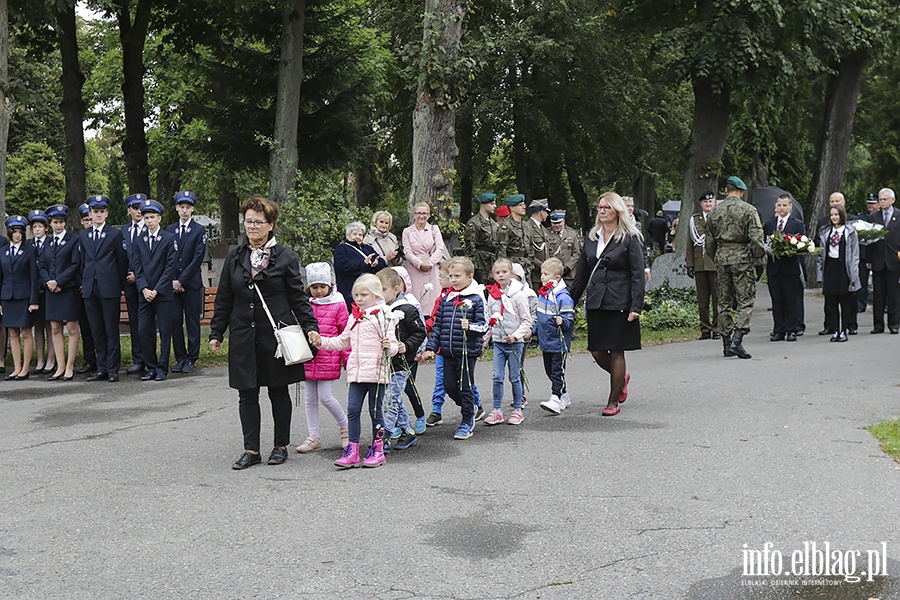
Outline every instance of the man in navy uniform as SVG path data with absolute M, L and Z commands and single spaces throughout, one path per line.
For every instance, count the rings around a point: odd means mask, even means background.
M 118 373 L 121 361 L 121 351 L 118 328 L 121 295 L 128 268 L 128 264 L 121 231 L 106 224 L 108 213 L 109 198 L 103 195 L 95 195 L 88 198 L 93 226 L 80 233 L 80 246 L 83 251 L 80 256 L 82 279 L 82 297 L 85 303 L 97 353 L 97 372 L 87 378 L 88 382 L 107 378 L 111 383 L 119 381 Z
M 81 316 L 79 323 L 82 345 L 82 351 L 84 362 L 83 366 L 76 369 L 75 374 L 94 374 L 97 370 L 96 348 L 90 326 L 85 302 L 79 290 L 79 297 L 81 301 Z M 88 203 L 83 203 L 78 207 L 83 231 L 92 228 L 92 220 Z M 76 247 L 73 254 L 73 260 L 78 260 L 83 253 L 80 235 L 76 235 Z M 80 265 L 76 276 L 81 278 Z M 80 278 L 78 283 L 81 288 Z
M 193 372 L 195 363 L 199 357 L 200 345 L 200 322 L 203 309 L 204 286 L 201 275 L 201 267 L 206 251 L 206 239 L 205 228 L 192 220 L 197 195 L 190 191 L 178 191 L 173 198 L 180 219 L 168 227 L 167 231 L 175 236 L 177 243 L 177 258 L 172 284 L 174 292 L 172 315 L 172 340 L 176 363 L 171 371 L 186 373 Z M 187 331 L 187 349 L 185 346 L 183 321 Z
M 164 208 L 157 200 L 147 199 L 142 202 L 141 209 L 145 226 L 140 237 L 135 239 L 129 262 L 131 270 L 135 274 L 136 286 L 140 294 L 139 303 L 139 327 L 141 335 L 143 355 L 147 371 L 141 381 L 155 380 L 164 382 L 168 373 L 169 352 L 171 340 L 173 281 L 177 244 L 175 236 L 159 227 Z M 158 355 L 156 349 L 157 329 L 160 337 L 160 351 Z
M 132 344 L 132 354 L 133 365 L 125 372 L 129 374 L 144 373 L 145 365 L 139 328 L 139 300 L 140 294 L 136 286 L 134 273 L 130 267 L 126 279 L 124 289 L 129 320 L 130 335 Z M 125 200 L 127 211 L 131 221 L 121 229 L 126 252 L 129 262 L 135 240 L 142 235 L 145 228 L 141 211 L 141 204 L 148 199 L 148 195 L 141 193 L 135 193 L 128 196 Z

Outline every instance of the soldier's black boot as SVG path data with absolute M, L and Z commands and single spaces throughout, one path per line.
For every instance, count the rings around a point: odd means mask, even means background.
M 726 357 L 730 357 L 735 356 L 731 349 L 732 336 L 728 335 L 722 335 L 723 349 L 723 355 Z
M 735 355 L 742 359 L 750 359 L 751 355 L 743 348 L 742 344 L 743 332 L 735 330 L 732 337 L 730 351 Z

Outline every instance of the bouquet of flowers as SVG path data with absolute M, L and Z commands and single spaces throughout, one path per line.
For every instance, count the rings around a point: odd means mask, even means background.
M 860 219 L 848 223 L 856 229 L 860 245 L 867 245 L 877 241 L 887 235 L 888 231 L 880 224 L 871 223 Z
M 769 237 L 769 246 L 770 252 L 776 259 L 817 253 L 820 249 L 807 236 L 798 234 L 786 234 L 777 231 Z

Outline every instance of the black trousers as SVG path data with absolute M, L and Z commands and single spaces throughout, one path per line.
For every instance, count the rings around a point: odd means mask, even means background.
M 135 284 L 131 284 L 126 282 L 124 292 L 129 319 L 130 336 L 132 344 L 131 356 L 135 364 L 145 365 L 139 325 L 140 317 L 139 301 L 140 295 Z
M 169 369 L 169 362 L 171 339 L 171 318 L 172 300 L 163 300 L 158 297 L 152 303 L 142 299 L 139 304 L 139 327 L 141 336 L 143 363 L 148 370 L 158 373 L 167 374 Z M 160 346 L 159 354 L 157 354 L 157 330 L 159 334 Z
M 476 357 L 471 355 L 464 357 L 454 357 L 447 355 L 443 357 L 444 365 L 444 388 L 447 395 L 461 408 L 462 418 L 462 423 L 474 426 L 475 399 L 473 389 Z
M 869 276 L 870 272 L 864 259 L 859 262 L 859 276 L 861 287 L 856 293 L 857 307 L 858 312 L 863 312 L 866 310 L 868 303 L 868 292 Z
M 246 390 L 239 390 L 239 413 L 242 427 L 244 442 L 244 449 L 259 452 L 260 446 L 261 413 L 259 403 L 259 397 L 260 387 Z M 274 446 L 286 446 L 290 444 L 290 430 L 292 407 L 288 386 L 268 387 L 268 395 L 271 403 L 274 426 Z
M 551 383 L 552 394 L 560 398 L 567 390 L 564 375 L 563 353 L 559 353 L 543 352 L 542 354 L 545 372 Z
M 120 303 L 120 298 L 104 298 L 92 297 L 84 300 L 96 348 L 97 362 L 97 373 L 117 374 L 121 365 L 121 349 L 118 330 Z
M 410 367 L 410 374 L 405 389 L 405 393 L 409 400 L 413 408 L 416 418 L 421 418 L 425 416 L 424 409 L 416 386 L 415 385 L 415 379 L 417 374 L 418 362 L 413 361 Z
M 172 323 L 171 327 L 172 333 L 172 343 L 176 363 L 185 361 L 196 362 L 199 358 L 201 338 L 201 328 L 200 323 L 203 310 L 203 302 L 204 290 L 201 288 L 194 290 L 187 289 L 183 292 L 173 295 Z M 186 329 L 187 337 L 187 347 L 185 347 L 185 340 L 184 329 Z
M 875 330 L 884 330 L 884 314 L 886 305 L 888 316 L 888 326 L 892 329 L 900 328 L 900 281 L 900 272 L 884 269 L 877 271 L 872 270 L 873 288 L 873 322 Z
M 799 331 L 802 320 L 803 286 L 799 273 L 790 275 L 775 275 L 769 278 L 768 286 L 772 302 L 775 333 L 795 333 Z
M 94 340 L 86 307 L 85 300 L 81 301 L 81 317 L 79 324 L 83 352 L 84 364 L 90 366 L 97 366 L 97 358 Z
M 831 331 L 845 332 L 852 327 L 856 327 L 856 305 L 855 292 L 847 292 L 849 293 L 839 295 L 825 294 L 825 299 L 824 304 L 826 328 L 832 326 Z

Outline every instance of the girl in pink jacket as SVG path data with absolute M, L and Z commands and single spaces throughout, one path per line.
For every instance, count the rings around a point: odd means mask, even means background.
M 346 448 L 349 442 L 348 427 L 348 419 L 339 402 L 333 395 L 333 382 L 340 378 L 342 364 L 346 362 L 349 351 L 320 350 L 314 359 L 304 364 L 305 376 L 305 406 L 309 437 L 295 449 L 300 453 L 308 453 L 322 449 L 319 428 L 319 403 L 325 406 L 339 425 L 342 447 Z M 343 295 L 336 290 L 331 268 L 327 262 L 310 263 L 306 268 L 307 288 L 315 317 L 318 322 L 320 334 L 326 336 L 337 336 L 343 332 L 349 315 Z
M 325 337 L 314 332 L 309 335 L 311 342 L 317 347 L 327 350 L 343 351 L 349 347 L 350 353 L 347 361 L 349 442 L 342 455 L 334 464 L 341 469 L 357 467 L 376 467 L 386 462 L 383 450 L 383 399 L 385 391 L 390 382 L 391 368 L 390 358 L 398 353 L 398 344 L 395 333 L 396 321 L 385 304 L 380 280 L 373 274 L 364 274 L 359 276 L 352 288 L 354 303 L 346 326 L 339 336 Z M 360 464 L 359 445 L 361 429 L 360 418 L 363 402 L 368 395 L 369 413 L 373 423 L 373 441 L 364 460 Z

